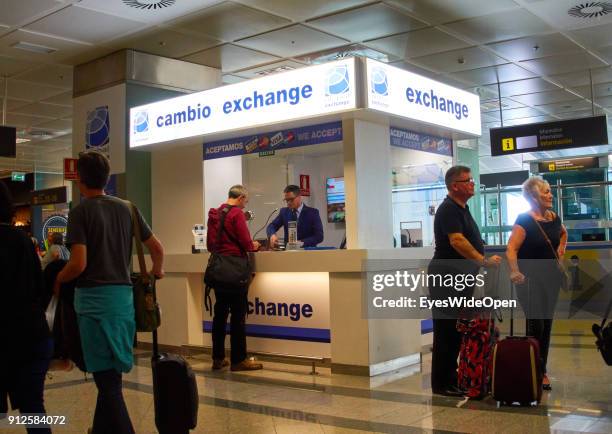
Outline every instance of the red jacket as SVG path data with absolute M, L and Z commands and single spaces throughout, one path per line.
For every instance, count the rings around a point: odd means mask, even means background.
M 255 251 L 243 211 L 237 207 L 231 207 L 226 216 L 224 224 L 226 230 L 222 230 L 219 245 L 217 245 L 217 239 L 222 210 L 225 207 L 230 207 L 226 204 L 222 204 L 218 209 L 211 208 L 208 215 L 207 232 L 207 248 L 209 252 L 213 252 L 227 256 L 244 256 L 244 252 Z M 229 238 L 228 231 L 235 239 L 235 241 Z M 241 249 L 236 243 L 236 240 L 243 248 Z

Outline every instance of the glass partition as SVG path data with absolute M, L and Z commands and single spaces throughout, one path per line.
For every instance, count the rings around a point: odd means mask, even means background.
M 581 241 L 606 241 L 611 239 L 610 224 L 611 209 L 609 199 L 610 195 L 611 181 L 574 184 L 557 184 L 551 185 L 554 198 L 553 203 L 553 209 L 561 218 L 568 231 L 568 241 L 572 242 Z M 489 188 L 481 190 L 481 210 L 485 218 L 481 230 L 484 239 L 487 244 L 506 244 L 509 238 L 513 224 L 519 214 L 529 209 L 527 201 L 523 198 L 520 187 L 513 187 Z

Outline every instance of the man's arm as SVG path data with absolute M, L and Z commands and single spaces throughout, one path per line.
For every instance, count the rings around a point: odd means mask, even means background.
M 84 271 L 87 265 L 87 248 L 85 244 L 72 244 L 71 249 L 71 253 L 69 261 L 58 275 L 55 282 L 53 290 L 55 294 L 59 294 L 59 289 L 61 284 L 74 280 Z
M 161 243 L 156 237 L 155 235 L 151 235 L 148 239 L 143 242 L 143 243 L 147 248 L 150 254 L 153 264 L 151 272 L 157 279 L 162 279 L 164 275 L 163 265 L 164 253 L 163 247 Z
M 254 245 L 250 235 L 245 216 L 242 211 L 232 216 L 231 227 L 234 229 L 232 234 L 236 239 L 244 251 L 249 252 L 257 250 Z
M 462 256 L 467 259 L 473 260 L 479 264 L 486 266 L 497 265 L 501 263 L 501 257 L 494 255 L 492 257 L 488 258 L 478 252 L 462 233 L 449 233 L 448 235 L 451 246 Z
M 282 209 L 281 209 L 278 214 L 272 222 L 268 225 L 266 231 L 268 239 L 269 238 L 276 233 L 281 226 L 283 226 Z
M 324 233 L 323 228 L 318 209 L 312 208 L 314 210 L 312 218 L 312 222 L 313 235 L 312 235 L 301 240 L 305 246 L 315 246 L 322 242 L 324 238 Z

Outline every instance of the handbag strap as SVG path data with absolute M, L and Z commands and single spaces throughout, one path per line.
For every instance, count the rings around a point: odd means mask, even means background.
M 553 253 L 555 258 L 560 262 L 561 260 L 559 256 L 548 236 L 536 218 L 529 214 L 529 215 L 533 220 L 540 231 L 543 237 L 546 241 Z
M 126 200 L 125 202 L 127 203 L 130 209 L 131 217 L 132 221 L 133 235 L 135 242 L 137 253 L 140 273 L 145 284 L 149 284 L 150 280 L 149 276 L 146 270 L 146 265 L 144 257 L 141 234 L 141 230 L 140 223 L 138 217 L 138 213 L 135 205 L 131 202 Z

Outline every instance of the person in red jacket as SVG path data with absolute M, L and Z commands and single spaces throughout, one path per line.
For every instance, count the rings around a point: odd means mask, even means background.
M 262 369 L 262 365 L 247 358 L 245 320 L 248 307 L 247 288 L 240 292 L 232 291 L 225 291 L 221 288 L 215 288 L 215 299 L 212 333 L 213 349 L 213 361 L 212 370 L 218 370 L 230 364 L 225 358 L 225 340 L 227 319 L 231 312 L 231 371 L 241 371 Z M 230 188 L 228 195 L 228 200 L 217 208 L 213 208 L 209 211 L 207 235 L 207 251 L 226 256 L 246 256 L 248 252 L 257 251 L 260 246 L 258 242 L 252 240 L 246 223 L 246 219 L 242 211 L 248 202 L 248 191 L 243 185 L 235 185 Z M 227 210 L 225 217 L 223 228 L 219 234 L 221 219 L 224 210 Z

